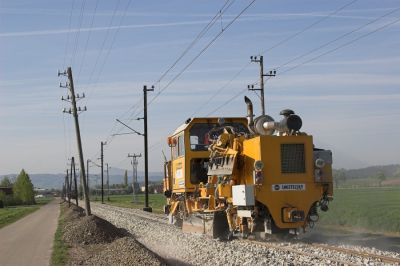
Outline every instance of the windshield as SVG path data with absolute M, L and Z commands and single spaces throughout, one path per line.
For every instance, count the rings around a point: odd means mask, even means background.
M 192 151 L 208 151 L 208 146 L 212 140 L 217 138 L 223 131 L 223 128 L 227 126 L 232 127 L 236 133 L 248 133 L 248 130 L 246 126 L 240 123 L 227 123 L 221 126 L 216 123 L 199 123 L 193 125 L 189 132 L 190 136 L 190 146 Z

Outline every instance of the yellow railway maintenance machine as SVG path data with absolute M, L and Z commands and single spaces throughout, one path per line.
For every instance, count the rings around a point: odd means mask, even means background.
M 197 118 L 189 119 L 168 138 L 168 143 L 171 149 L 171 160 L 165 163 L 164 193 L 167 199 L 164 212 L 168 215 L 170 223 L 182 226 L 183 231 L 204 233 L 213 237 L 228 238 L 237 235 L 243 237 L 254 235 L 258 237 L 277 233 L 298 234 L 301 228 L 305 231 L 307 226 L 312 227 L 318 219 L 318 208 L 327 212 L 329 201 L 333 199 L 332 172 L 332 151 L 314 148 L 312 136 L 299 131 L 302 125 L 302 119 L 290 109 L 282 110 L 283 119 L 277 122 L 267 115 L 260 116 L 254 119 L 252 102 L 245 96 L 247 107 L 247 118 Z

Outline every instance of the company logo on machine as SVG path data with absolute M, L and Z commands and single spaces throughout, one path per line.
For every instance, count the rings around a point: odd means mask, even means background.
M 273 184 L 272 187 L 272 191 L 304 191 L 305 189 L 305 184 Z

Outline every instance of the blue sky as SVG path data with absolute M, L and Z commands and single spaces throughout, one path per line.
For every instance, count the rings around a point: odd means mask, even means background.
M 30 173 L 56 173 L 65 171 L 67 158 L 77 154 L 72 117 L 60 111 L 69 105 L 59 99 L 68 92 L 57 84 L 66 80 L 57 76 L 57 71 L 72 65 L 76 92 L 85 92 L 87 97 L 78 103 L 89 108 L 80 118 L 85 158 L 97 159 L 101 141 L 109 140 L 105 150 L 105 160 L 113 167 L 131 169 L 127 153 L 143 153 L 143 139 L 135 135 L 109 137 L 113 133 L 128 132 L 114 121 L 117 117 L 142 132 L 142 123 L 133 119 L 142 115 L 142 86 L 156 84 L 155 92 L 149 94 L 149 119 L 150 171 L 162 171 L 162 149 L 167 154 L 166 137 L 190 116 L 244 116 L 246 111 L 242 96 L 247 95 L 254 101 L 256 113 L 260 113 L 257 95 L 245 91 L 247 84 L 258 82 L 258 65 L 249 63 L 249 56 L 263 53 L 266 70 L 277 68 L 277 76 L 266 82 L 266 110 L 277 120 L 281 109 L 291 108 L 303 118 L 303 131 L 313 135 L 317 146 L 334 150 L 334 167 L 356 168 L 370 165 L 399 163 L 400 99 L 400 22 L 396 22 L 400 17 L 400 3 L 396 1 L 293 1 L 256 1 L 228 28 L 229 23 L 252 1 L 136 1 L 122 0 L 16 1 L 1 0 L 0 8 L 0 174 L 16 173 L 23 167 Z M 214 25 L 161 81 L 156 82 L 221 8 L 226 3 L 229 7 Z M 165 86 L 223 29 L 221 36 L 170 85 Z M 222 105 L 236 95 L 231 102 Z

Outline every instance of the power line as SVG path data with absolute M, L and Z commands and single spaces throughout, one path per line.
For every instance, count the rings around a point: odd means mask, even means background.
M 94 23 L 94 21 L 97 11 L 99 0 L 96 0 L 96 1 L 92 17 L 89 28 L 89 30 L 88 34 L 84 48 L 84 49 L 81 62 L 79 69 L 78 76 L 78 81 L 82 70 L 83 64 L 84 64 L 87 51 L 89 41 L 91 36 L 92 30 Z
M 225 11 L 229 9 L 230 7 L 234 2 L 234 0 L 233 1 L 229 0 L 227 0 L 217 13 L 214 16 L 210 21 L 198 34 L 195 38 L 186 48 L 181 54 L 165 72 L 160 76 L 156 82 L 157 83 L 158 83 L 174 68 L 177 64 L 188 52 L 212 27 L 218 19 L 219 18 L 225 13 Z M 228 6 L 226 5 L 230 2 Z
M 64 53 L 63 66 L 63 68 L 67 67 L 65 66 L 67 54 L 69 45 L 69 41 L 71 32 L 72 21 L 72 17 L 75 1 L 76 0 L 73 0 L 69 18 L 69 23 L 67 36 L 67 40 Z
M 400 18 L 397 19 L 378 28 L 370 32 L 364 34 L 339 46 L 325 52 L 305 61 L 286 70 L 280 73 L 280 74 L 284 74 L 293 70 L 301 66 L 316 60 L 317 59 L 321 57 L 336 51 L 353 43 L 370 35 L 386 28 L 390 26 L 399 22 Z
M 366 33 L 358 37 L 338 46 L 334 48 L 316 56 L 303 62 L 281 72 L 280 71 L 280 75 L 287 73 L 299 67 L 316 60 L 326 55 L 336 51 L 353 43 L 372 34 L 384 29 L 390 26 L 399 22 L 400 18 L 397 19 L 380 27 L 372 31 Z M 207 115 L 208 116 L 234 100 L 236 98 L 246 91 L 246 89 L 242 90 L 237 94 L 232 97 Z M 393 13 L 393 11 L 395 11 L 400 10 L 400 8 L 398 8 L 388 13 Z M 382 18 L 387 15 L 385 13 L 385 15 L 384 15 L 378 18 Z
M 105 37 L 103 41 L 99 52 L 97 57 L 96 58 L 94 66 L 89 78 L 88 84 L 90 84 L 92 80 L 94 73 L 98 64 L 100 58 L 102 54 L 107 40 L 109 35 L 110 29 L 114 21 L 115 16 L 119 6 L 120 0 L 118 0 L 114 9 L 113 12 L 112 16 L 110 20 L 109 25 L 107 28 Z
M 87 0 L 83 0 L 82 2 L 80 15 L 78 24 L 79 22 L 78 30 L 75 37 L 75 43 L 74 48 L 71 59 L 70 65 L 72 66 L 74 63 L 78 48 L 79 41 L 80 31 L 82 27 L 83 17 L 84 17 L 84 13 L 86 1 Z
M 105 65 L 110 54 L 116 39 L 116 37 L 121 29 L 121 27 L 127 12 L 132 1 L 133 0 L 129 0 L 126 6 L 125 6 L 123 14 L 121 18 L 118 26 L 112 37 L 110 46 L 107 51 L 104 58 L 102 65 L 101 64 L 100 69 L 95 82 L 93 86 L 96 86 L 100 78 Z
M 256 0 L 253 0 L 237 15 L 211 40 L 196 56 L 180 71 L 169 83 L 156 94 L 156 96 L 151 99 L 148 104 L 149 105 L 166 89 L 183 74 L 184 71 L 188 68 L 208 49 L 227 29 L 247 10 Z M 207 25 L 197 36 L 193 42 L 192 41 L 193 45 L 189 45 L 189 46 L 183 53 L 183 57 L 187 52 L 198 40 L 200 38 L 208 31 L 209 27 L 213 25 L 218 18 L 231 6 L 233 2 L 228 5 L 226 4 L 230 1 L 227 1 L 222 8 L 221 9 L 225 10 L 222 12 L 218 12 L 214 17 Z M 140 114 L 140 112 L 136 112 L 129 120 L 130 121 L 134 120 L 136 116 Z M 158 82 L 167 74 L 163 74 Z M 173 65 L 177 63 L 180 59 L 178 58 Z M 170 69 L 166 71 L 167 73 Z
M 285 43 L 303 33 L 315 26 L 319 24 L 329 18 L 341 11 L 347 7 L 353 4 L 359 0 L 353 0 L 348 3 L 340 7 L 334 11 L 323 17 L 319 19 L 313 23 L 307 26 L 301 30 L 288 37 L 284 39 L 272 46 L 262 51 L 261 54 L 264 54 L 269 51 Z
M 294 58 L 275 68 L 275 69 L 279 69 L 295 61 L 323 48 L 339 40 L 344 38 L 353 33 L 359 31 L 364 28 L 396 12 L 400 10 L 400 8 L 396 8 L 386 13 L 381 16 L 378 17 L 365 24 L 364 24 L 357 28 L 343 34 L 336 38 L 317 47 L 305 53 Z
M 327 19 L 336 14 L 347 7 L 358 1 L 359 0 L 353 0 L 335 10 L 327 15 L 317 20 L 299 31 L 287 37 L 268 48 L 262 51 L 260 54 L 264 54 L 278 47 L 291 40 L 299 35 L 303 33 Z M 228 82 L 215 91 L 215 93 L 202 104 L 192 113 L 190 117 L 192 117 L 202 109 L 206 106 L 207 106 L 209 102 L 219 94 L 229 85 L 252 63 L 248 62 L 237 72 L 230 78 Z M 217 110 L 219 109 L 218 107 Z
M 156 99 L 157 99 L 160 94 L 164 91 L 174 82 L 195 62 L 218 38 L 239 18 L 256 0 L 252 0 L 245 8 L 228 23 L 208 44 L 190 61 L 173 79 L 168 82 L 166 86 L 165 86 L 150 100 L 148 105 L 149 105 Z

